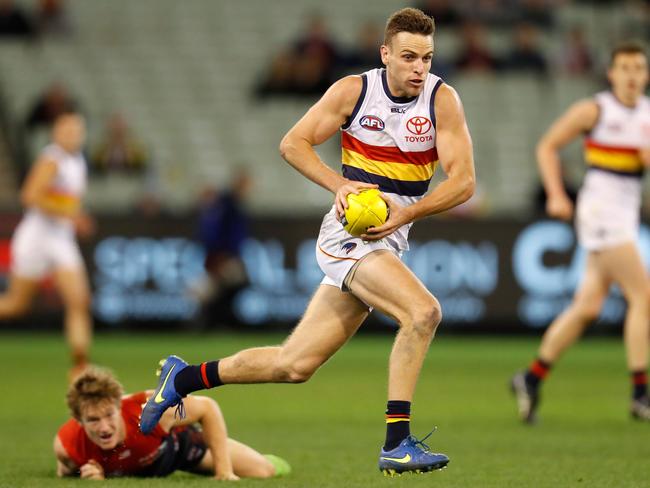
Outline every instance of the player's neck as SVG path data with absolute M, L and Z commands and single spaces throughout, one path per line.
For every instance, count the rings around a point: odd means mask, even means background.
M 414 98 L 407 94 L 404 90 L 401 91 L 396 88 L 396 84 L 391 78 L 387 70 L 385 75 L 386 79 L 386 83 L 389 94 L 396 98 L 403 99 L 410 98 Z
M 640 97 L 639 95 L 626 93 L 619 91 L 612 90 L 612 93 L 619 103 L 629 108 L 635 108 L 637 104 Z
M 70 147 L 55 141 L 53 143 L 66 153 L 72 155 L 76 154 L 78 151 L 74 148 L 70 148 Z
M 390 79 L 390 77 L 387 77 L 387 83 L 389 91 L 392 96 L 396 98 L 405 98 L 408 96 L 405 92 L 401 91 L 395 89 Z

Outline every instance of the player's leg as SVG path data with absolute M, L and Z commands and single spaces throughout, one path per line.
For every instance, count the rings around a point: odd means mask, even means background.
M 591 251 L 587 257 L 586 266 L 582 281 L 569 307 L 553 321 L 544 334 L 536 358 L 525 372 L 519 373 L 514 376 L 511 383 L 512 389 L 517 399 L 519 414 L 522 420 L 528 423 L 533 423 L 536 418 L 536 410 L 539 404 L 539 390 L 551 367 L 561 356 L 563 352 L 573 344 L 581 336 L 588 325 L 597 318 L 608 293 L 610 281 L 597 253 Z
M 321 284 L 312 298 L 303 317 L 287 340 L 280 346 L 251 348 L 222 359 L 193 366 L 189 366 L 179 358 L 171 355 L 163 364 L 159 386 L 144 408 L 141 420 L 141 431 L 147 433 L 156 425 L 164 410 L 179 403 L 183 397 L 190 392 L 226 384 L 263 383 L 273 382 L 296 383 L 304 382 L 352 336 L 368 315 L 368 307 L 352 295 L 332 286 Z
M 258 452 L 252 448 L 238 441 L 228 438 L 228 447 L 234 473 L 241 478 L 267 478 L 276 476 L 287 475 L 290 471 L 290 467 L 288 463 L 280 458 L 273 456 L 266 456 Z M 212 452 L 207 450 L 196 469 L 197 471 L 210 474 L 214 472 L 214 463 Z
M 47 242 L 47 237 L 38 226 L 26 224 L 23 220 L 17 228 L 11 240 L 11 271 L 8 288 L 0 297 L 0 319 L 6 319 L 23 315 L 30 309 L 40 281 L 47 274 L 49 264 Z
M 539 348 L 538 357 L 548 364 L 556 362 L 565 350 L 571 346 L 583 333 L 586 328 L 597 318 L 608 294 L 609 287 L 611 282 L 598 253 L 588 253 L 583 279 L 569 307 L 553 321 L 544 334 Z
M 28 311 L 31 305 L 39 283 L 38 279 L 34 279 L 17 275 L 18 274 L 12 273 L 9 279 L 9 286 L 7 291 L 0 295 L 0 319 L 7 319 L 23 315 Z
M 281 382 L 298 383 L 308 380 L 316 370 L 336 352 L 357 330 L 368 314 L 368 307 L 353 296 L 345 293 L 333 286 L 321 285 L 316 292 L 300 322 L 284 343 L 278 347 L 255 348 L 243 351 L 219 361 L 219 378 L 224 384 L 241 383 Z
M 389 364 L 387 417 L 387 433 L 379 464 L 381 470 L 388 473 L 437 469 L 445 466 L 449 460 L 446 456 L 423 451 L 410 435 L 410 406 L 423 362 L 436 329 L 441 320 L 441 309 L 437 300 L 395 254 L 389 251 L 377 251 L 368 255 L 359 263 L 349 284 L 351 292 L 365 303 L 394 318 L 399 326 L 390 357 Z
M 600 257 L 604 266 L 614 282 L 619 285 L 627 303 L 627 309 L 624 326 L 624 339 L 627 356 L 627 364 L 632 380 L 632 403 L 631 412 L 634 417 L 644 420 L 650 420 L 650 403 L 647 390 L 647 375 L 649 348 L 648 340 L 650 333 L 650 304 L 647 299 L 649 284 L 645 268 L 637 247 L 634 243 L 627 243 L 602 253 Z
M 370 254 L 360 263 L 350 284 L 350 291 L 364 302 L 395 319 L 400 327 L 395 340 L 390 357 L 389 364 L 388 397 L 395 400 L 411 401 L 414 393 L 419 373 L 431 340 L 441 319 L 441 311 L 439 303 L 434 297 L 396 255 L 388 251 L 378 251 Z
M 70 373 L 71 379 L 87 365 L 89 358 L 89 353 L 92 337 L 92 319 L 90 309 L 91 298 L 87 275 L 84 267 L 81 265 L 73 268 L 58 268 L 54 274 L 55 282 L 63 302 L 65 312 L 64 323 L 65 334 L 73 362 L 73 366 Z
M 624 333 L 627 352 L 627 364 L 630 370 L 646 369 L 648 365 L 648 346 L 650 311 L 650 305 L 647 298 L 649 286 L 648 279 L 641 257 L 635 244 L 629 243 L 603 253 L 601 258 L 613 281 L 620 286 L 627 303 L 627 309 Z

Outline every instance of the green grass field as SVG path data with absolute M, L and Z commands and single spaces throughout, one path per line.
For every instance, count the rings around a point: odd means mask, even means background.
M 295 471 L 285 479 L 240 481 L 240 487 L 384 487 L 390 486 L 481 487 L 650 487 L 650 426 L 630 421 L 627 411 L 629 386 L 620 339 L 589 339 L 576 346 L 555 369 L 546 386 L 540 424 L 532 428 L 520 425 L 515 417 L 515 405 L 506 387 L 509 376 L 532 358 L 538 341 L 531 339 L 441 337 L 432 344 L 413 406 L 412 432 L 421 436 L 437 425 L 439 430 L 430 438 L 432 449 L 447 453 L 452 460 L 446 471 L 384 479 L 376 468 L 378 451 L 384 436 L 383 410 L 385 406 L 386 360 L 391 344 L 391 336 L 358 336 L 304 385 L 229 386 L 208 392 L 221 403 L 232 436 L 263 452 L 275 453 L 290 461 Z M 63 399 L 66 386 L 67 356 L 61 335 L 29 335 L 0 335 L 0 359 L 3 399 L 0 409 L 0 487 L 39 487 L 80 486 L 81 480 L 56 480 L 50 441 L 67 414 Z M 129 392 L 155 386 L 154 370 L 159 358 L 173 352 L 192 362 L 215 358 L 248 346 L 277 343 L 283 337 L 267 335 L 107 335 L 97 336 L 93 354 L 97 363 L 112 367 Z M 207 486 L 216 482 L 199 476 L 178 473 L 164 480 L 111 479 L 110 487 L 155 486 Z

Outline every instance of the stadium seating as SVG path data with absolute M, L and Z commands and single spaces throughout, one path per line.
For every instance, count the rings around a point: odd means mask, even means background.
M 123 111 L 153 154 L 153 173 L 148 180 L 171 209 L 183 210 L 193 204 L 199 188 L 207 182 L 223 185 L 234 165 L 245 163 L 261 178 L 252 201 L 253 211 L 320 213 L 328 203 L 327 193 L 304 179 L 281 161 L 276 148 L 282 135 L 310 105 L 310 100 L 274 100 L 259 102 L 251 97 L 252 88 L 272 55 L 298 35 L 308 14 L 317 9 L 325 15 L 335 37 L 343 44 L 351 45 L 359 25 L 368 20 L 380 22 L 398 5 L 392 0 L 377 0 L 372 2 L 322 1 L 194 0 L 182 2 L 172 0 L 104 1 L 71 0 L 67 3 L 75 31 L 70 39 L 54 39 L 32 44 L 0 43 L 0 91 L 4 93 L 11 119 L 21 121 L 31 102 L 51 81 L 58 80 L 68 85 L 90 118 L 90 142 L 95 141 L 106 117 L 114 111 Z M 502 214 L 519 214 L 530 205 L 530 193 L 537 184 L 533 155 L 534 143 L 549 121 L 571 101 L 596 91 L 599 84 L 581 79 L 554 78 L 550 81 L 508 76 L 504 77 L 457 77 L 451 80 L 461 94 L 474 140 L 478 175 L 490 210 Z M 606 22 L 610 32 L 623 32 L 623 19 L 607 10 L 569 4 L 559 11 L 560 28 L 579 21 L 585 24 L 596 49 L 604 55 L 609 40 L 597 34 Z M 141 183 L 118 177 L 91 184 L 90 201 L 95 208 L 127 211 L 140 194 Z M 449 56 L 455 48 L 454 35 L 442 27 L 436 45 L 438 55 Z M 329 141 L 320 151 L 323 158 L 336 167 L 340 155 L 336 141 Z M 493 32 L 489 41 L 497 47 L 506 46 L 510 33 Z M 545 35 L 544 42 L 549 54 L 558 49 L 558 36 Z M 577 161 L 573 174 L 581 171 L 575 147 L 567 157 Z M 32 152 L 44 141 L 42 135 L 30 141 Z

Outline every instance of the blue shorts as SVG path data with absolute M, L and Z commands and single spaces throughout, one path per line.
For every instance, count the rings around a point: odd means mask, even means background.
M 189 426 L 172 429 L 161 445 L 161 455 L 146 470 L 138 474 L 138 476 L 149 477 L 160 477 L 167 476 L 177 470 L 194 472 L 208 450 L 204 440 L 202 432 L 198 426 L 192 425 Z

